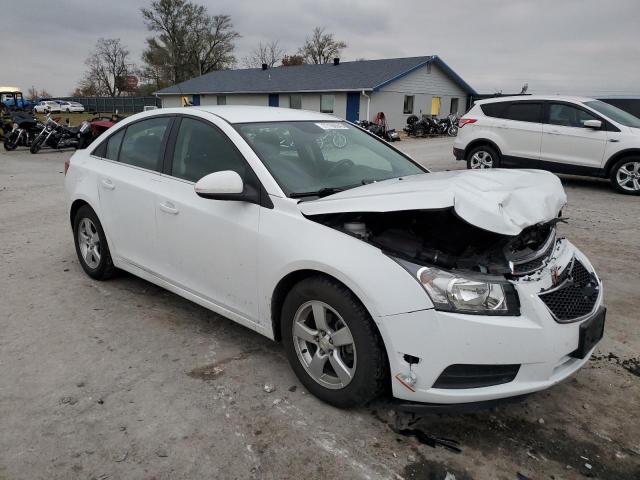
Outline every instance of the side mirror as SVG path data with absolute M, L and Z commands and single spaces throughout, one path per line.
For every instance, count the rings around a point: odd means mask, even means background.
M 584 127 L 594 129 L 601 129 L 602 127 L 602 121 L 598 120 L 587 120 L 583 122 Z
M 243 180 L 237 172 L 228 170 L 211 173 L 202 178 L 195 184 L 194 189 L 196 194 L 204 198 L 223 200 L 240 200 L 244 190 Z

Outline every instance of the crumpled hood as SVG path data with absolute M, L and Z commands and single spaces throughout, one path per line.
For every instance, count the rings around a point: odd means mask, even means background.
M 300 211 L 305 215 L 354 212 L 389 212 L 394 211 L 439 209 L 453 207 L 457 215 L 469 223 L 480 228 L 505 235 L 518 235 L 524 228 L 554 219 L 568 200 L 558 177 L 549 172 L 537 170 L 523 170 L 491 169 L 487 170 L 465 170 L 422 174 L 368 184 L 316 200 L 299 203 Z

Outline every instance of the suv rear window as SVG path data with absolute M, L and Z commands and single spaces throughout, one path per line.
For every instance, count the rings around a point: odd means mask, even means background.
M 493 117 L 502 118 L 502 113 L 509 102 L 495 102 L 493 103 L 489 103 L 480 105 L 481 109 L 486 116 Z

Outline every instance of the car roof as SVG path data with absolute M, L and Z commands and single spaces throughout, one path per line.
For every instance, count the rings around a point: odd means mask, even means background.
M 565 101 L 579 103 L 596 100 L 596 99 L 588 97 L 557 95 L 517 95 L 515 96 L 502 96 L 480 100 L 474 103 L 479 104 L 483 104 L 507 101 L 530 101 L 534 100 Z
M 189 109 L 196 109 L 216 115 L 231 123 L 271 122 L 284 121 L 333 121 L 340 120 L 332 115 L 311 111 L 297 109 L 259 106 L 198 106 L 194 107 L 184 107 L 171 110 L 176 110 L 182 113 L 188 113 Z

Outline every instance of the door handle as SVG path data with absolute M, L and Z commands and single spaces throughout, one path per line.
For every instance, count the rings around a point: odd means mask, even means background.
M 114 190 L 115 188 L 115 186 L 111 180 L 107 179 L 102 179 L 101 181 L 102 187 L 108 190 Z
M 175 206 L 175 205 L 170 202 L 167 201 L 159 204 L 159 208 L 164 212 L 170 214 L 175 215 L 179 213 L 179 211 Z

